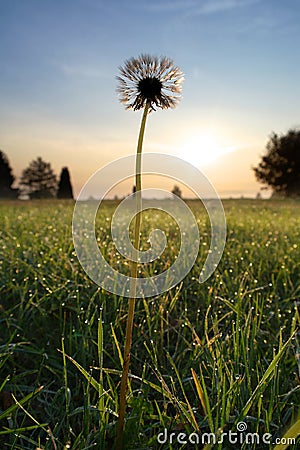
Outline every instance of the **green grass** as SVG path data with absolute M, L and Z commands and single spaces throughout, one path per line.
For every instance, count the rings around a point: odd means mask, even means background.
M 300 275 L 300 201 L 226 200 L 224 204 L 228 226 L 227 244 L 219 267 L 208 281 L 200 286 L 197 281 L 201 265 L 209 247 L 209 222 L 199 202 L 189 202 L 197 217 L 202 240 L 199 259 L 191 273 L 175 288 L 157 298 L 137 301 L 131 361 L 125 439 L 127 449 L 160 449 L 197 448 L 193 445 L 159 444 L 156 436 L 166 428 L 169 433 L 217 433 L 236 431 L 237 422 L 247 422 L 247 432 L 270 433 L 273 440 L 284 435 L 299 417 L 300 369 L 298 330 L 299 325 Z M 0 449 L 113 449 L 118 408 L 118 399 L 127 308 L 127 300 L 105 292 L 91 282 L 78 263 L 72 243 L 71 226 L 73 204 L 68 202 L 35 202 L 0 203 Z M 149 214 L 143 223 L 145 235 L 154 226 L 164 229 L 171 245 L 166 251 L 166 256 L 143 270 L 149 274 L 166 269 L 173 259 L 178 248 L 178 231 L 175 224 L 162 214 Z M 116 267 L 126 270 L 109 241 L 109 225 L 114 203 L 108 201 L 97 216 L 97 234 L 106 257 Z M 211 447 L 217 449 L 265 449 L 274 447 L 261 443 L 257 444 L 224 442 Z M 296 443 L 288 448 L 298 448 Z

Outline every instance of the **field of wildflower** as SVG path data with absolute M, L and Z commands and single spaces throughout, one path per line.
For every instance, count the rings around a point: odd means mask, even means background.
M 178 286 L 156 298 L 136 300 L 124 440 L 124 449 L 175 449 L 179 448 L 232 449 L 263 449 L 274 448 L 278 438 L 283 436 L 299 418 L 300 368 L 299 348 L 300 252 L 300 201 L 279 199 L 275 200 L 227 200 L 223 201 L 227 222 L 227 242 L 221 263 L 209 280 L 202 284 L 197 281 L 203 260 L 209 248 L 210 224 L 200 201 L 190 201 L 189 205 L 197 219 L 201 236 L 200 253 L 193 270 Z M 0 203 L 0 448 L 20 450 L 55 449 L 113 449 L 115 440 L 128 299 L 107 293 L 90 281 L 78 262 L 74 251 L 71 226 L 74 203 L 62 200 Z M 167 219 L 162 211 L 154 214 L 144 212 L 142 222 L 142 244 L 146 249 L 149 232 L 154 226 L 165 231 L 168 241 L 165 254 L 146 270 L 158 273 L 174 262 L 180 243 L 176 223 Z M 111 244 L 110 222 L 116 203 L 107 200 L 97 216 L 97 238 L 106 259 L 113 267 L 126 271 L 126 261 L 122 262 Z M 272 435 L 269 444 L 261 440 L 246 441 L 246 432 Z M 220 441 L 221 434 L 237 430 L 238 442 Z M 205 434 L 214 433 L 215 441 L 197 445 L 196 438 Z M 297 440 L 288 448 L 297 449 L 300 444 Z

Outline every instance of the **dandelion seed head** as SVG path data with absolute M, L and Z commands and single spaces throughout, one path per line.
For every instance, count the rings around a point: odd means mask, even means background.
M 149 104 L 149 111 L 155 110 L 155 106 L 163 109 L 174 108 L 180 99 L 183 79 L 183 73 L 179 68 L 175 66 L 172 60 L 166 57 L 157 57 L 143 54 L 137 58 L 131 58 L 126 61 L 123 66 L 119 68 L 121 76 L 117 76 L 118 84 L 117 91 L 121 102 L 125 105 L 126 109 L 138 110 L 144 108 L 147 103 Z

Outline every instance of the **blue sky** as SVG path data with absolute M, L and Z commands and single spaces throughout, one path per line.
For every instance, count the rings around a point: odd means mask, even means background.
M 0 0 L 0 148 L 6 153 L 17 176 L 38 155 L 51 162 L 56 172 L 66 165 L 70 168 L 76 194 L 93 172 L 111 160 L 134 152 L 141 113 L 125 111 L 115 94 L 117 69 L 125 59 L 144 53 L 170 56 L 185 73 L 182 102 L 175 110 L 157 111 L 149 117 L 145 140 L 145 151 L 161 151 L 185 158 L 202 169 L 209 177 L 221 196 L 236 195 L 255 195 L 260 187 L 255 180 L 250 167 L 256 164 L 264 150 L 268 137 L 273 130 L 280 133 L 300 124 L 299 114 L 300 92 L 300 63 L 298 51 L 300 40 L 300 3 L 296 0 L 194 0 L 154 1 L 48 0 Z

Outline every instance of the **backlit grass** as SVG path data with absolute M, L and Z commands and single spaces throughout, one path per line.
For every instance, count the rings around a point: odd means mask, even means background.
M 300 295 L 300 201 L 226 200 L 224 204 L 228 226 L 228 238 L 224 254 L 218 269 L 206 283 L 200 285 L 197 280 L 205 256 L 209 248 L 209 221 L 199 201 L 189 203 L 197 217 L 202 238 L 199 259 L 191 273 L 175 288 L 157 298 L 137 301 L 131 358 L 130 381 L 125 441 L 127 449 L 157 449 L 196 448 L 188 445 L 157 443 L 157 435 L 166 428 L 169 433 L 217 433 L 234 430 L 239 421 L 247 422 L 248 431 L 271 434 L 274 442 L 298 419 L 300 381 L 299 350 L 297 336 L 299 321 L 298 310 Z M 78 263 L 73 247 L 71 229 L 73 202 L 36 202 L 0 203 L 0 439 L 1 449 L 111 449 L 115 438 L 127 305 L 127 300 L 105 292 L 91 282 Z M 143 221 L 143 246 L 147 249 L 147 236 L 152 225 L 165 231 L 169 244 L 165 254 L 153 264 L 140 269 L 143 275 L 164 271 L 174 260 L 179 245 L 177 225 L 162 213 L 148 215 Z M 97 235 L 106 259 L 126 273 L 126 262 L 119 257 L 110 241 L 110 221 L 115 203 L 107 201 L 97 216 Z M 218 449 L 264 449 L 273 447 L 261 443 L 253 444 L 224 442 L 211 447 Z

